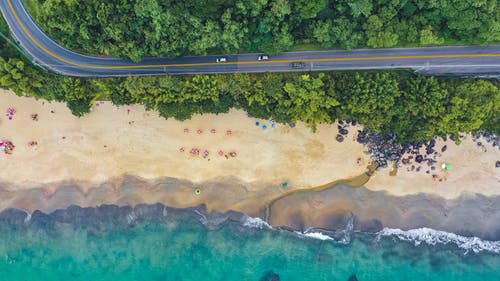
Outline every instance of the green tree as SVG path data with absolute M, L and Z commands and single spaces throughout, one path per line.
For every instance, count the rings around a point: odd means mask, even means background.
M 387 47 L 391 47 L 397 44 L 399 36 L 395 34 L 389 29 L 384 30 L 382 22 L 378 16 L 372 14 L 368 19 L 364 26 L 368 38 L 367 43 L 368 46 L 375 48 Z
M 295 81 L 286 82 L 283 90 L 285 95 L 281 98 L 278 99 L 278 103 L 285 113 L 291 117 L 295 121 L 299 120 L 303 121 L 314 129 L 315 129 L 317 124 L 324 123 L 330 123 L 331 121 L 328 111 L 340 103 L 330 94 L 326 93 L 323 87 L 324 74 L 320 73 L 317 77 L 312 77 L 308 74 L 303 74 Z
M 440 38 L 438 38 L 436 34 L 433 32 L 432 27 L 428 26 L 428 27 L 420 31 L 420 44 L 425 45 L 439 45 L 443 43 L 444 41 L 444 39 Z
M 95 93 L 90 84 L 87 80 L 77 78 L 65 77 L 61 82 L 60 86 L 64 95 L 64 97 L 67 102 L 68 107 L 72 112 L 76 116 L 80 117 L 89 112 L 90 112 L 91 104 L 95 96 Z
M 373 1 L 369 0 L 348 0 L 347 3 L 351 10 L 351 14 L 354 18 L 358 18 L 361 14 L 365 16 L 365 17 L 369 17 L 371 14 L 373 7 Z
M 458 133 L 463 132 L 469 132 L 480 129 L 483 123 L 491 114 L 495 107 L 494 103 L 499 101 L 500 90 L 489 82 L 482 80 L 471 80 L 451 87 L 450 92 L 452 93 L 450 103 L 439 125 L 438 129 L 440 134 L 454 134 L 458 139 Z
M 0 56 L 0 86 L 11 89 L 19 95 L 27 95 L 34 96 L 36 89 L 41 87 L 43 85 L 41 83 L 43 78 L 30 67 L 26 67 L 24 61 L 20 60 L 21 59 L 9 58 L 7 61 Z
M 294 10 L 297 12 L 297 16 L 301 19 L 311 19 L 316 17 L 318 13 L 325 9 L 327 4 L 327 0 L 296 0 L 294 1 L 293 2 L 294 6 Z
M 401 95 L 397 80 L 388 73 L 363 74 L 357 72 L 350 77 L 342 77 L 342 81 L 338 84 L 337 92 L 344 93 L 339 97 L 341 100 L 341 117 L 347 119 L 356 119 L 370 129 L 380 131 L 392 120 L 394 112 L 392 111 L 397 99 Z

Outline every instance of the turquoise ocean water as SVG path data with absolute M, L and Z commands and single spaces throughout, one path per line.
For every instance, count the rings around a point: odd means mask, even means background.
M 50 216 L 35 214 L 31 217 L 26 218 L 17 213 L 2 217 L 0 221 L 0 280 L 114 280 L 259 280 L 271 270 L 280 276 L 280 280 L 347 280 L 354 274 L 358 280 L 500 280 L 500 254 L 485 250 L 477 253 L 452 243 L 437 243 L 431 246 L 424 242 L 417 246 L 413 241 L 403 241 L 395 236 L 357 233 L 343 233 L 342 239 L 332 239 L 322 234 L 308 234 L 315 238 L 289 231 L 269 228 L 262 222 L 248 218 L 208 220 L 192 211 L 177 213 L 157 207 L 158 213 L 139 214 L 128 209 L 104 215 L 107 210 L 96 212 L 81 212 L 77 215 L 57 214 Z

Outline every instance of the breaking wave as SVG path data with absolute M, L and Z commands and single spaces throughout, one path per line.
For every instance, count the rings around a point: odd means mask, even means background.
M 316 239 L 325 241 L 326 240 L 334 240 L 333 238 L 321 232 L 300 232 L 296 231 L 295 233 L 299 235 L 300 236 L 304 236 L 304 237 Z
M 376 234 L 378 240 L 382 237 L 397 237 L 399 240 L 412 242 L 417 246 L 423 243 L 433 246 L 439 244 L 453 244 L 462 249 L 466 250 L 466 253 L 470 251 L 477 253 L 485 251 L 497 254 L 500 254 L 500 241 L 491 241 L 483 240 L 477 237 L 467 237 L 443 231 L 436 230 L 428 228 L 422 228 L 407 230 L 406 231 L 399 229 L 385 228 Z
M 243 226 L 248 227 L 262 229 L 267 228 L 265 229 L 270 229 L 272 228 L 268 223 L 261 219 L 257 217 L 253 217 L 245 216 L 242 219 L 242 224 Z

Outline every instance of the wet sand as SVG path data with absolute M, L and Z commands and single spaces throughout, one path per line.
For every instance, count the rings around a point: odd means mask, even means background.
M 353 188 L 343 184 L 336 184 L 330 188 L 314 192 L 298 192 L 282 198 L 273 203 L 267 219 L 269 224 L 301 231 L 313 228 L 332 230 L 340 230 L 345 228 L 350 218 L 354 218 L 354 231 L 375 232 L 380 231 L 383 227 L 398 228 L 405 230 L 426 227 L 454 233 L 465 236 L 475 236 L 489 240 L 500 240 L 500 196 L 487 197 L 479 194 L 464 194 L 455 199 L 449 200 L 430 194 L 394 196 L 382 191 L 371 191 L 364 187 Z M 114 182 L 106 183 L 90 189 L 85 193 L 74 183 L 58 186 L 55 193 L 50 193 L 44 188 L 10 191 L 0 189 L 0 209 L 15 208 L 31 212 L 38 210 L 47 213 L 73 205 L 85 207 L 95 207 L 104 205 L 133 206 L 158 203 L 177 208 L 188 208 L 202 206 L 203 213 L 212 214 L 214 221 L 232 211 L 241 212 L 253 217 L 266 218 L 267 198 L 278 198 L 280 194 L 279 190 L 270 187 L 257 192 L 251 192 L 236 181 L 227 180 L 223 183 L 215 182 L 207 182 L 202 185 L 203 191 L 200 195 L 195 195 L 193 191 L 201 185 L 169 178 L 151 181 L 128 176 Z

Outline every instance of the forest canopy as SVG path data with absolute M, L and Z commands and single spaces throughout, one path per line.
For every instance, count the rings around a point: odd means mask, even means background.
M 30 12 L 44 31 L 67 48 L 87 53 L 126 57 L 137 61 L 146 56 L 161 56 L 176 57 L 186 55 L 202 55 L 212 53 L 260 52 L 273 53 L 298 48 L 303 44 L 313 45 L 317 48 L 343 48 L 348 49 L 364 47 L 423 46 L 449 44 L 488 44 L 500 42 L 500 9 L 498 0 L 441 0 L 437 1 L 417 0 L 217 0 L 196 1 L 188 0 L 39 0 L 24 0 Z

